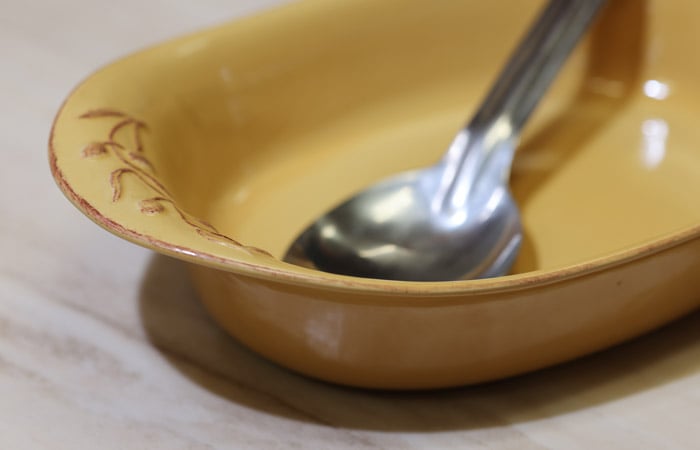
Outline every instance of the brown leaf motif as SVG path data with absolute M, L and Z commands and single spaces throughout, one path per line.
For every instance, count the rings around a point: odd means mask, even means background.
M 138 207 L 141 213 L 148 215 L 155 215 L 165 212 L 167 207 L 173 211 L 200 236 L 216 243 L 252 254 L 271 256 L 267 251 L 258 248 L 244 245 L 221 233 L 212 225 L 185 212 L 175 201 L 167 189 L 155 175 L 156 171 L 154 166 L 144 154 L 142 132 L 148 130 L 146 123 L 123 112 L 107 108 L 89 110 L 78 117 L 82 119 L 115 120 L 105 140 L 89 142 L 81 151 L 83 158 L 92 158 L 105 155 L 112 155 L 121 165 L 110 173 L 109 182 L 112 192 L 112 201 L 117 203 L 123 196 L 123 179 L 128 176 L 134 178 L 156 195 L 152 197 L 139 200 Z
M 107 149 L 103 142 L 91 142 L 84 147 L 82 151 L 83 157 L 94 157 L 102 155 L 107 153 Z
M 152 198 L 148 199 L 140 200 L 139 204 L 141 212 L 145 214 L 157 214 L 163 212 L 165 208 L 162 204 L 155 199 Z

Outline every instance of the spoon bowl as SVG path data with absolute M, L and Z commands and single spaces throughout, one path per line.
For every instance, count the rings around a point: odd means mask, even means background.
M 446 165 L 439 164 L 430 168 L 404 173 L 388 179 L 364 191 L 326 214 L 300 235 L 285 257 L 288 262 L 315 268 L 334 273 L 384 279 L 409 279 L 419 281 L 439 281 L 463 278 L 481 278 L 497 276 L 508 271 L 515 259 L 522 239 L 519 211 L 506 186 L 496 180 L 484 180 L 475 191 L 466 208 L 445 208 L 440 203 L 440 181 L 445 178 Z

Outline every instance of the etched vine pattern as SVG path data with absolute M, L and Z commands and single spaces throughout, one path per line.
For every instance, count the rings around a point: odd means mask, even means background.
M 110 119 L 116 122 L 110 129 L 106 139 L 89 143 L 82 150 L 82 157 L 87 158 L 93 158 L 101 156 L 111 156 L 119 160 L 120 166 L 109 174 L 109 182 L 112 192 L 112 201 L 117 202 L 122 198 L 123 188 L 123 178 L 127 176 L 134 177 L 155 194 L 154 196 L 139 200 L 138 205 L 141 213 L 151 215 L 162 213 L 166 210 L 166 205 L 178 214 L 182 221 L 191 227 L 197 234 L 210 241 L 233 248 L 242 250 L 252 254 L 271 256 L 268 252 L 259 248 L 245 245 L 219 232 L 213 225 L 186 212 L 176 203 L 168 190 L 159 180 L 156 175 L 156 168 L 145 155 L 142 133 L 149 129 L 146 123 L 120 111 L 109 109 L 93 109 L 79 116 L 80 119 Z M 118 133 L 122 137 L 124 133 L 128 133 L 128 145 L 123 138 L 119 139 Z

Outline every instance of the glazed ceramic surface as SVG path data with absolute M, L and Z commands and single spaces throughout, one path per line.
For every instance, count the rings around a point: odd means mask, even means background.
M 325 274 L 283 263 L 280 258 L 295 235 L 313 219 L 346 196 L 387 175 L 434 162 L 474 107 L 538 9 L 540 2 L 431 2 L 408 0 L 330 2 L 307 0 L 249 19 L 178 39 L 123 59 L 93 74 L 70 95 L 56 118 L 49 145 L 53 175 L 68 198 L 92 220 L 121 237 L 191 263 L 193 279 L 208 310 L 224 328 L 254 350 L 279 363 L 313 377 L 356 386 L 391 388 L 429 388 L 480 382 L 521 373 L 580 356 L 633 337 L 700 306 L 700 135 L 695 121 L 700 114 L 700 58 L 695 55 L 700 33 L 692 18 L 700 15 L 700 3 L 689 1 L 612 0 L 573 57 L 525 132 L 515 160 L 511 186 L 522 213 L 526 235 L 523 248 L 512 275 L 484 280 L 430 283 L 390 282 Z

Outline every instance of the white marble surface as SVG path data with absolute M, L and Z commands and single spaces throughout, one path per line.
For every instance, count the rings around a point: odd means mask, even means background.
M 166 38 L 270 6 L 277 0 L 136 1 L 67 0 L 60 2 L 4 2 L 0 16 L 0 140 L 3 163 L 0 167 L 0 430 L 0 448 L 4 449 L 409 448 L 700 449 L 700 313 L 690 316 L 655 333 L 603 353 L 534 374 L 489 385 L 420 394 L 378 393 L 342 388 L 316 382 L 285 371 L 252 354 L 215 327 L 198 304 L 180 262 L 158 256 L 109 235 L 80 215 L 58 191 L 49 174 L 46 147 L 52 117 L 71 88 L 91 71 L 117 57 Z

